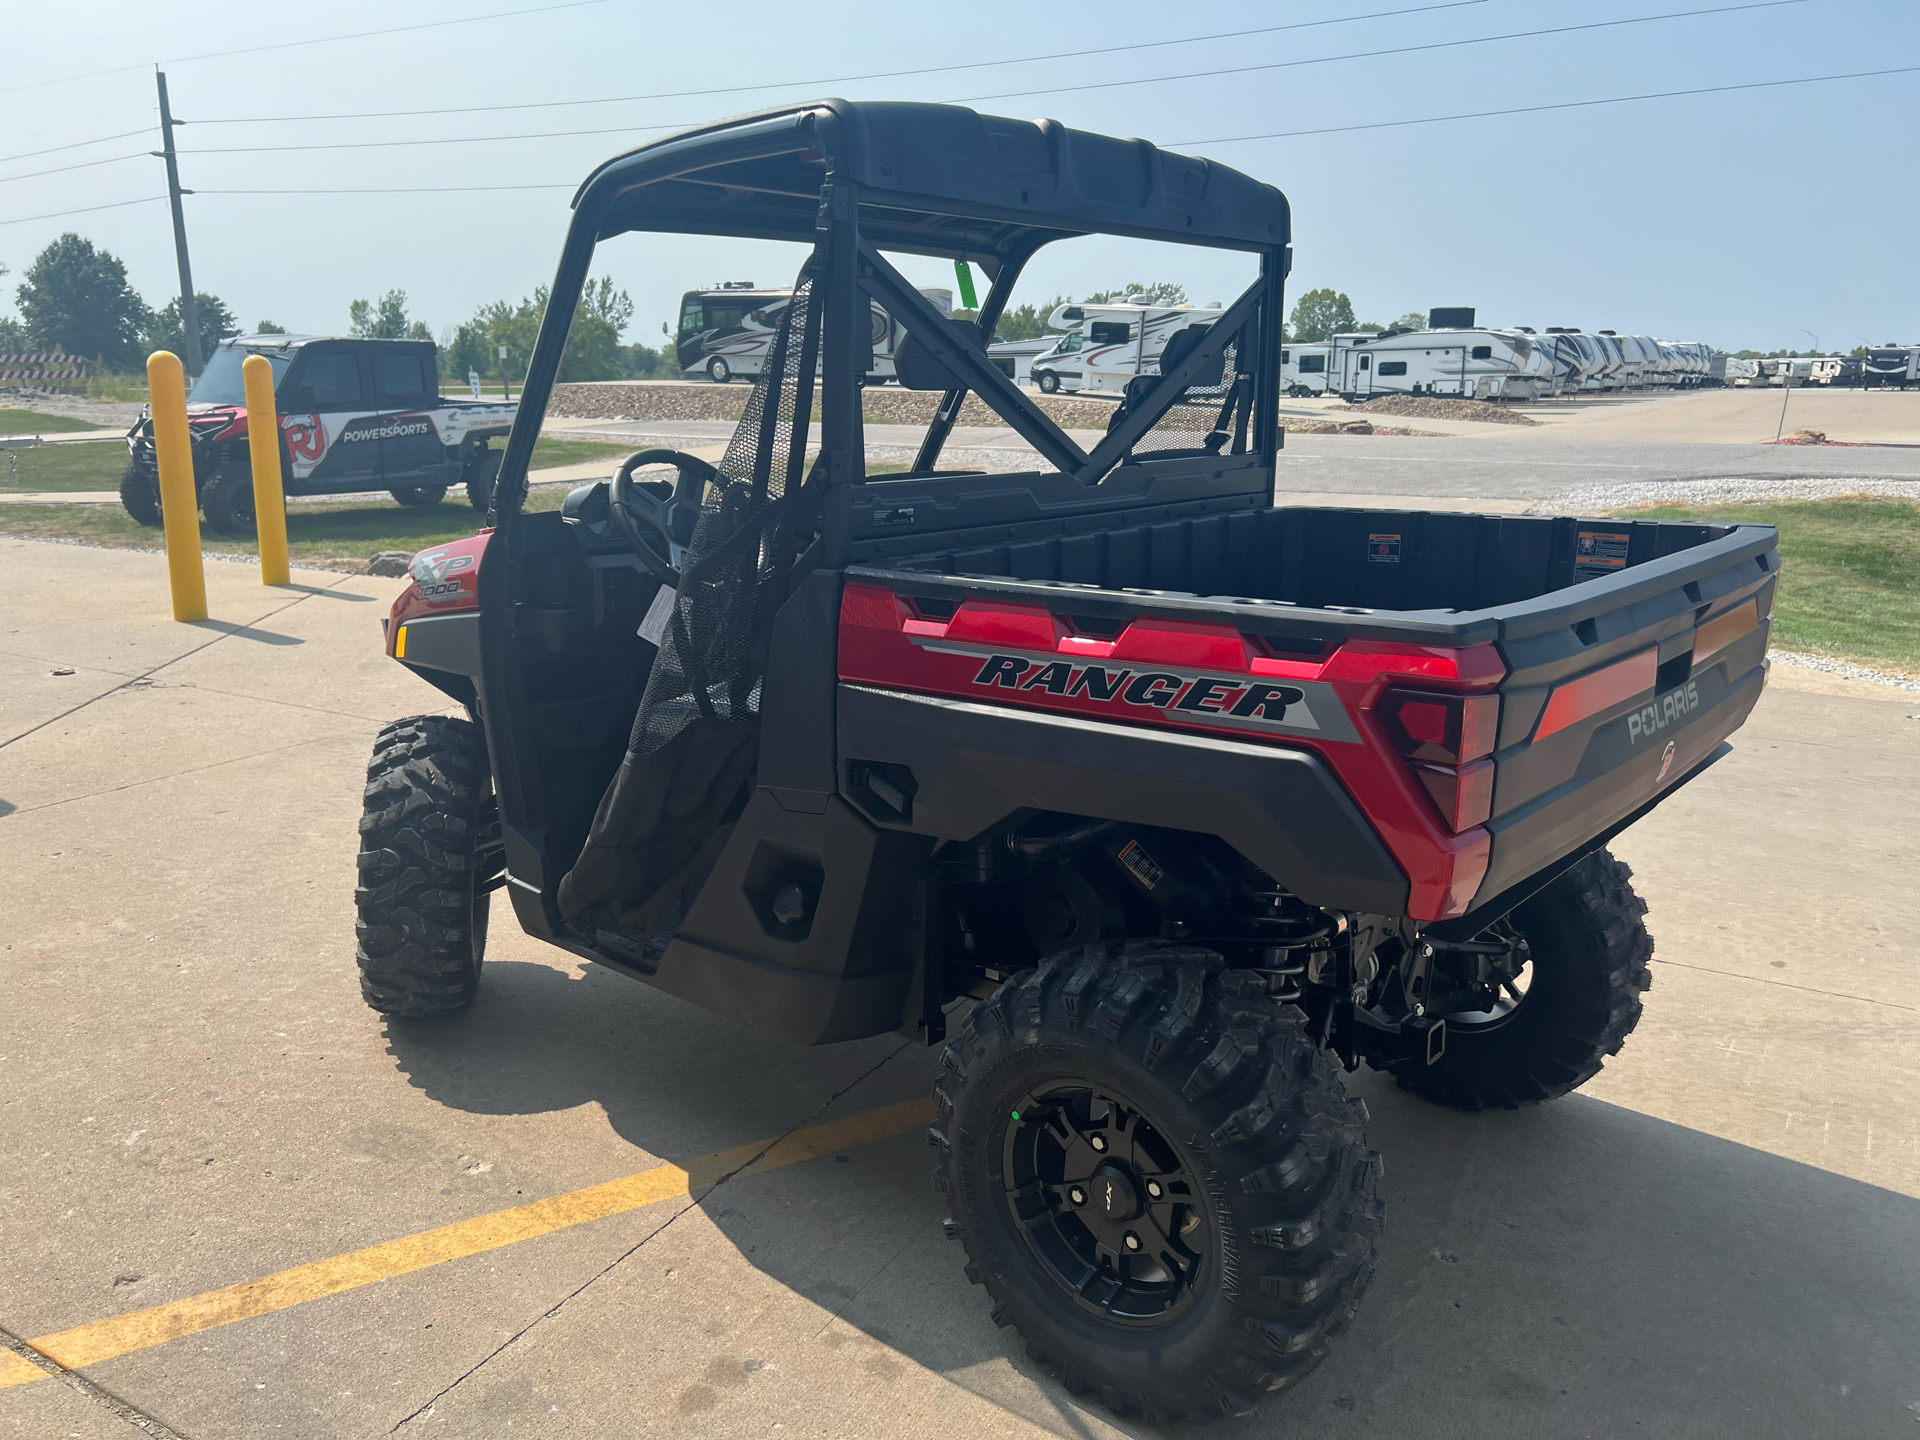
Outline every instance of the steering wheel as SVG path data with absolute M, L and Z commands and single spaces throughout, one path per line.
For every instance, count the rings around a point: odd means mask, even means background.
M 677 587 L 680 579 L 679 569 L 696 526 L 706 485 L 718 476 L 712 465 L 684 452 L 660 447 L 636 451 L 622 461 L 611 482 L 609 511 L 614 526 L 649 571 L 666 584 Z M 678 480 L 670 489 L 664 481 L 636 481 L 633 473 L 643 466 L 669 463 L 677 468 Z

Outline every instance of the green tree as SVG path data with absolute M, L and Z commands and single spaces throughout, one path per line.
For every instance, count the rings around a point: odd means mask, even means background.
M 1107 304 L 1126 301 L 1132 296 L 1142 294 L 1147 296 L 1149 305 L 1181 305 L 1189 303 L 1188 294 L 1184 286 L 1175 282 L 1160 281 L 1146 284 L 1133 283 L 1114 290 L 1101 291 L 1088 295 L 1083 304 Z
M 1325 341 L 1335 334 L 1353 332 L 1356 328 L 1356 317 L 1349 296 L 1328 288 L 1305 291 L 1297 300 L 1286 330 L 1287 340 L 1303 343 Z
M 1428 328 L 1428 316 L 1422 312 L 1407 312 L 1394 322 L 1391 328 L 1399 329 L 1422 330 Z
M 240 333 L 240 328 L 231 311 L 217 296 L 204 292 L 195 292 L 196 313 L 200 334 L 200 348 L 203 358 L 210 356 L 221 340 Z M 181 320 L 179 299 L 177 295 L 159 310 L 149 314 L 144 334 L 144 346 L 149 351 L 165 350 L 185 356 L 185 330 Z
M 16 292 L 29 345 L 36 349 L 60 348 L 76 355 L 97 356 L 110 367 L 130 370 L 141 363 L 140 338 L 148 319 L 147 306 L 129 284 L 122 261 L 70 231 L 49 244 L 30 266 Z
M 499 300 L 481 307 L 471 319 L 455 329 L 442 349 L 443 363 L 451 376 L 463 380 L 470 369 L 488 378 L 501 378 L 500 346 L 506 346 L 506 377 L 518 381 L 526 375 L 550 294 L 543 285 L 518 303 Z M 575 312 L 557 377 L 562 382 L 622 379 L 635 363 L 658 363 L 658 354 L 647 347 L 622 347 L 621 334 L 633 314 L 633 303 L 627 292 L 616 289 L 609 276 L 588 285 Z M 655 356 L 655 362 L 643 362 L 632 353 L 637 348 Z
M 349 308 L 349 333 L 357 338 L 427 340 L 433 340 L 431 329 L 424 322 L 410 320 L 407 311 L 407 298 L 405 290 L 391 289 L 373 304 L 361 298 L 351 302 Z
M 257 322 L 253 334 L 276 334 L 283 335 L 288 333 L 285 327 L 266 319 L 262 319 Z
M 0 354 L 25 352 L 29 348 L 26 327 L 18 320 L 11 317 L 0 317 Z
M 1048 318 L 1059 307 L 1069 302 L 1069 296 L 1057 295 L 1042 304 L 1027 303 L 1004 311 L 993 335 L 996 341 L 1012 341 L 1037 339 L 1049 333 Z

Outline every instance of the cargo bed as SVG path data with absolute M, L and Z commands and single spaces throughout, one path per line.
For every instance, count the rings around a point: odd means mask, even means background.
M 1456 916 L 1601 839 L 1709 761 L 1750 710 L 1762 687 L 1778 555 L 1771 527 L 1335 508 L 1204 509 L 1176 504 L 1131 525 L 1109 513 L 1084 534 L 1044 521 L 1006 527 L 997 543 L 931 535 L 927 549 L 848 569 L 841 617 L 840 678 L 853 684 L 1069 712 L 1117 725 L 1158 727 L 1305 748 L 1321 756 L 1376 827 L 1408 879 L 1407 915 L 1431 921 Z M 1498 697 L 1489 771 L 1405 763 L 1383 706 L 1413 686 L 1453 695 Z M 1484 817 L 1455 831 L 1434 785 L 1490 789 Z M 1299 690 L 1290 720 L 1234 713 L 1258 684 Z M 1159 686 L 1137 687 L 1143 674 L 1164 675 Z

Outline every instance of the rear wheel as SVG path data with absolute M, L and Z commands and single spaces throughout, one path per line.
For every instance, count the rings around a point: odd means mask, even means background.
M 379 732 L 369 766 L 360 831 L 357 948 L 363 997 L 373 1009 L 389 1015 L 417 1018 L 447 1013 L 469 1004 L 477 990 L 486 940 L 489 899 L 505 868 L 485 740 L 478 726 L 467 720 L 421 715 L 392 723 Z
M 463 467 L 463 477 L 466 495 L 472 508 L 483 513 L 489 508 L 504 452 L 485 447 L 474 452 Z
M 1318 1362 L 1370 1279 L 1383 1207 L 1375 1194 L 1379 1160 L 1363 1143 L 1364 1106 L 1346 1097 L 1334 1058 L 1306 1037 L 1302 1012 L 1268 996 L 1263 977 L 1224 970 L 1220 956 L 1196 947 L 1146 942 L 1104 942 L 1056 956 L 1002 986 L 945 1049 L 930 1140 L 941 1154 L 934 1179 L 955 1207 L 949 1232 L 966 1242 L 968 1278 L 988 1288 L 996 1322 L 1018 1327 L 1033 1357 L 1054 1367 L 1071 1392 L 1096 1391 L 1116 1412 L 1142 1411 L 1154 1424 L 1235 1414 L 1300 1378 Z
M 1584 859 L 1513 912 L 1505 923 L 1522 944 L 1514 952 L 1524 960 L 1485 1009 L 1446 1014 L 1445 1053 L 1432 1066 L 1412 1059 L 1391 1066 L 1401 1086 L 1452 1108 L 1474 1111 L 1542 1102 L 1571 1092 L 1598 1073 L 1607 1057 L 1618 1053 L 1642 1014 L 1641 994 L 1650 988 L 1653 943 L 1643 920 L 1647 907 L 1630 886 L 1631 869 L 1603 850 Z
M 146 471 L 135 461 L 130 461 L 123 470 L 118 493 L 126 512 L 142 526 L 157 527 L 162 524 L 157 478 Z
M 430 507 L 441 502 L 447 493 L 447 487 L 419 487 L 397 488 L 390 491 L 390 495 L 401 505 L 416 508 Z
M 255 503 L 250 466 L 230 461 L 220 466 L 206 484 L 200 496 L 201 510 L 211 528 L 224 535 L 242 536 L 254 534 L 256 526 Z

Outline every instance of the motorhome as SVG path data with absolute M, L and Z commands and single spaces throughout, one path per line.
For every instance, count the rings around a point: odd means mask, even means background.
M 1531 400 L 1552 392 L 1554 363 L 1547 354 L 1537 351 L 1530 337 L 1517 332 L 1480 330 L 1394 330 L 1336 335 L 1331 342 L 1328 388 L 1351 400 L 1382 394 L 1436 395 L 1491 400 Z
M 683 376 L 703 373 L 715 383 L 727 383 L 735 377 L 758 377 L 782 313 L 791 300 L 793 289 L 756 288 L 751 281 L 725 282 L 709 289 L 690 291 L 683 295 L 675 355 Z M 876 301 L 870 305 L 874 360 L 868 382 L 892 379 L 894 347 L 905 333 Z M 952 291 L 938 288 L 919 291 L 946 314 L 952 315 Z
M 1065 331 L 1049 351 L 1032 359 L 1031 372 L 1035 384 L 1045 393 L 1064 391 L 1121 394 L 1136 375 L 1157 375 L 1160 356 L 1172 335 L 1190 326 L 1209 324 L 1220 316 L 1220 306 L 1154 305 L 1147 295 L 1133 295 L 1125 303 L 1068 304 L 1055 308 L 1047 322 L 1051 329 Z

